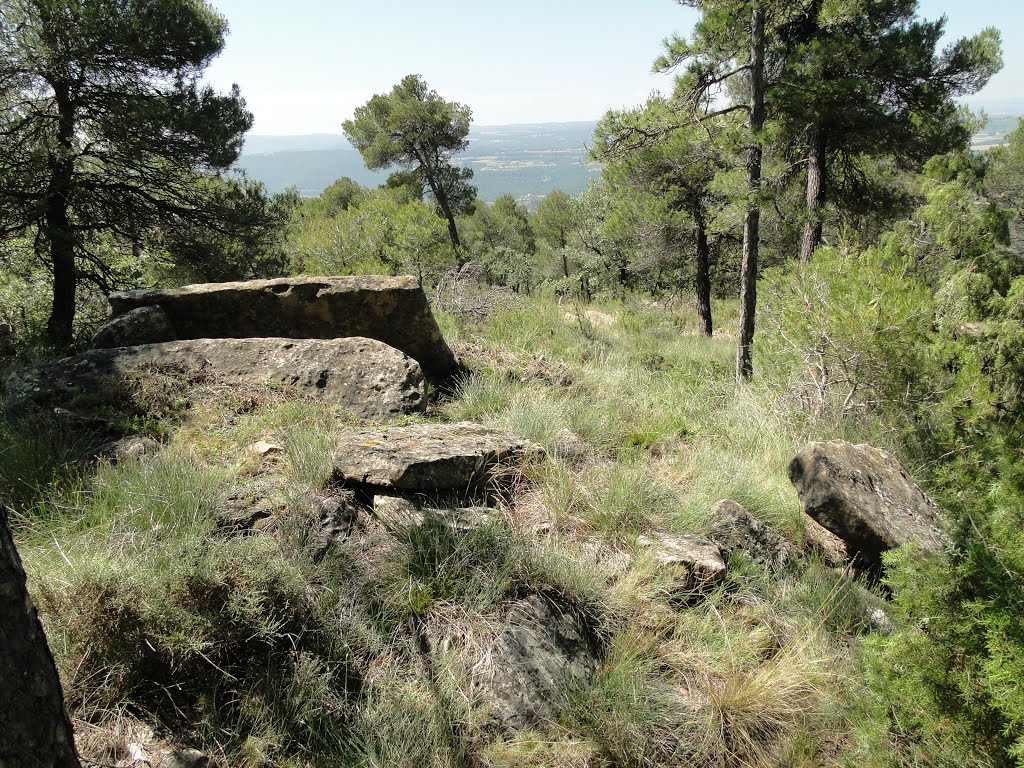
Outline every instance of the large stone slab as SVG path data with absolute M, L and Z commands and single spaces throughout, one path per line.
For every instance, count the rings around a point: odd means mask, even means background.
M 533 456 L 540 456 L 544 452 L 539 446 L 514 435 L 468 422 L 451 424 L 421 424 L 378 430 L 365 430 L 346 436 L 336 448 L 334 480 L 340 483 L 399 489 L 405 491 L 469 491 L 491 482 L 502 469 L 518 466 Z
M 112 322 L 119 332 L 97 332 L 97 346 L 109 338 L 123 339 L 127 324 L 117 318 L 143 307 L 159 307 L 173 328 L 177 339 L 278 337 L 327 339 L 345 337 L 374 338 L 400 350 L 417 360 L 428 377 L 442 380 L 457 371 L 457 363 L 434 318 L 422 288 L 413 277 L 355 276 L 347 277 L 296 277 L 238 282 L 199 284 L 170 289 L 138 290 L 111 294 Z M 147 343 L 153 340 L 145 337 L 132 343 Z
M 52 404 L 68 403 L 85 394 L 112 390 L 120 379 L 177 372 L 208 372 L 219 380 L 261 386 L 288 387 L 341 406 L 360 418 L 380 419 L 424 410 L 426 400 L 424 380 L 419 365 L 407 355 L 376 340 L 361 338 L 326 340 L 309 339 L 253 338 L 249 339 L 203 339 L 94 350 L 48 364 L 16 371 L 7 380 L 7 405 L 14 409 L 31 400 Z
M 880 569 L 882 552 L 910 543 L 925 550 L 942 551 L 950 542 L 941 527 L 939 510 L 935 504 L 917 485 L 898 461 L 882 450 L 866 445 L 854 445 L 844 441 L 810 443 L 801 450 L 788 466 L 788 474 L 808 515 L 843 540 L 850 555 L 860 567 L 873 571 Z
M 491 721 L 512 731 L 552 722 L 556 717 L 562 697 L 567 689 L 579 685 L 595 674 L 600 654 L 599 645 L 586 621 L 546 597 L 534 594 L 514 603 L 509 611 L 505 628 L 486 655 L 486 662 L 477 665 L 472 686 L 474 701 L 487 711 Z

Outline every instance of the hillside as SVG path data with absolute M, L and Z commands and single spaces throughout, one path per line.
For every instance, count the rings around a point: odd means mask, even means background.
M 230 765 L 534 766 L 731 764 L 740 750 L 755 764 L 823 764 L 837 751 L 856 756 L 857 701 L 866 691 L 855 679 L 853 647 L 887 622 L 880 597 L 834 566 L 836 552 L 802 511 L 785 466 L 807 440 L 838 433 L 795 417 L 768 386 L 736 388 L 731 376 L 732 341 L 698 337 L 690 310 L 612 302 L 584 308 L 549 300 L 482 297 L 499 305 L 482 324 L 441 311 L 445 335 L 472 371 L 451 396 L 434 399 L 425 415 L 368 421 L 289 389 L 232 385 L 215 374 L 153 372 L 88 416 L 93 428 L 73 435 L 46 413 L 4 423 L 5 482 L 17 481 L 16 538 L 59 665 L 85 757 L 102 765 L 187 745 Z M 440 429 L 456 442 L 469 421 L 534 442 L 546 458 L 506 472 L 489 510 L 464 509 L 458 523 L 388 508 L 338 484 L 358 451 L 405 430 Z M 758 520 L 758 534 L 723 560 L 711 540 L 720 498 L 737 502 Z M 151 444 L 130 456 L 80 463 L 109 432 L 140 424 Z M 699 542 L 709 550 L 697 566 L 673 549 Z M 579 668 L 562 682 L 560 654 Z

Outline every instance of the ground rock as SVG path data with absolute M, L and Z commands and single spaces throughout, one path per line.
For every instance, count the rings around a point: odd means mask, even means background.
M 110 319 L 97 330 L 92 339 L 92 346 L 96 348 L 107 348 L 167 342 L 177 340 L 176 332 L 166 312 L 159 306 L 142 306 Z
M 469 422 L 451 424 L 421 424 L 377 430 L 365 430 L 346 436 L 335 450 L 335 481 L 344 484 L 366 485 L 410 491 L 467 491 L 491 484 L 503 470 L 517 467 L 532 458 L 543 454 L 543 449 L 531 442 L 510 434 Z
M 305 547 L 314 561 L 320 561 L 337 544 L 350 536 L 355 526 L 358 515 L 358 508 L 350 498 L 343 496 L 318 496 L 313 499 L 310 515 L 303 530 Z
M 353 276 L 349 277 L 295 277 L 240 282 L 200 284 L 171 289 L 138 290 L 111 294 L 109 299 L 115 319 L 141 307 L 160 307 L 169 319 L 178 339 L 278 337 L 326 339 L 344 337 L 366 337 L 376 339 L 402 351 L 419 362 L 426 375 L 433 379 L 445 379 L 458 371 L 458 365 L 439 328 L 422 289 L 414 277 Z
M 930 551 L 942 551 L 950 541 L 941 528 L 939 510 L 910 477 L 898 461 L 885 452 L 867 445 L 855 445 L 842 441 L 811 443 L 804 447 L 790 463 L 788 473 L 808 514 L 845 543 L 857 567 L 876 573 L 881 566 L 881 554 L 887 550 L 911 543 Z
M 425 386 L 419 364 L 399 351 L 373 339 L 355 338 L 326 340 L 273 338 L 201 339 L 87 351 L 64 360 L 14 372 L 7 381 L 7 406 L 14 409 L 31 400 L 72 402 L 76 395 L 115 388 L 118 378 L 148 375 L 161 371 L 206 371 L 221 380 L 275 387 L 290 387 L 345 408 L 360 418 L 377 419 L 421 411 L 425 408 Z
M 729 554 L 736 552 L 743 552 L 755 563 L 769 570 L 778 570 L 796 556 L 796 552 L 786 539 L 763 522 L 752 516 L 748 511 L 735 501 L 725 499 L 717 502 L 710 511 L 710 519 L 712 526 L 711 538 Z
M 121 462 L 134 460 L 157 453 L 161 447 L 160 443 L 155 439 L 141 435 L 131 435 L 120 439 L 106 443 L 99 448 L 96 453 L 96 458 L 115 464 Z
M 420 525 L 433 521 L 443 524 L 453 531 L 464 532 L 499 522 L 501 518 L 499 511 L 490 507 L 446 505 L 436 502 L 415 500 L 399 496 L 383 495 L 375 495 L 373 501 L 373 515 L 388 528 L 400 528 Z
M 726 565 L 720 546 L 714 542 L 701 536 L 689 535 L 676 536 L 659 534 L 650 536 L 641 535 L 637 541 L 640 546 L 648 550 L 658 564 L 674 572 L 680 589 L 687 592 L 700 591 L 713 587 L 725 579 Z
M 476 702 L 488 711 L 492 721 L 512 731 L 545 723 L 554 720 L 564 688 L 585 681 L 596 672 L 601 649 L 589 625 L 581 617 L 563 609 L 548 597 L 535 594 L 514 603 L 508 614 L 505 627 L 475 672 L 472 689 Z

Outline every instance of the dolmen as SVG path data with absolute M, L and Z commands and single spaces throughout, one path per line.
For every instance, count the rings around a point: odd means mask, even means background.
M 15 409 L 31 402 L 64 407 L 82 394 L 116 387 L 118 381 L 137 379 L 155 372 L 205 373 L 219 381 L 292 390 L 339 405 L 361 419 L 383 419 L 426 409 L 426 379 L 441 385 L 459 372 L 459 364 L 443 337 L 423 291 L 414 277 L 357 276 L 353 277 L 302 277 L 191 285 L 178 288 L 128 291 L 110 294 L 111 318 L 94 334 L 93 349 L 49 364 L 14 371 L 6 383 L 6 407 Z

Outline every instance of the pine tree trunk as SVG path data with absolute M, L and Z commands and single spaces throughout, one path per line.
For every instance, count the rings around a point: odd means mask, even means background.
M 696 226 L 696 260 L 695 293 L 700 335 L 711 337 L 713 333 L 711 306 L 710 254 L 705 221 L 702 211 L 698 210 L 693 213 Z
M 26 578 L 9 528 L 6 510 L 0 505 L 0 767 L 81 768 L 73 740 L 73 731 L 65 708 L 59 677 L 41 625 L 26 588 Z
M 744 220 L 740 286 L 740 318 L 737 351 L 736 379 L 738 383 L 748 380 L 752 374 L 751 348 L 755 330 L 756 288 L 758 265 L 759 223 L 759 204 L 757 197 L 760 187 L 762 152 L 760 133 L 764 123 L 764 12 L 759 3 L 755 3 L 752 15 L 751 32 L 750 109 L 749 128 L 751 145 L 747 156 L 747 176 L 749 200 Z
M 54 88 L 58 109 L 58 123 L 56 147 L 51 161 L 50 182 L 45 204 L 44 227 L 50 250 L 50 259 L 53 271 L 53 299 L 51 315 L 47 325 L 47 332 L 51 342 L 64 347 L 72 341 L 73 323 L 76 310 L 76 273 L 74 239 L 69 214 L 69 202 L 74 170 L 73 160 L 74 114 L 66 89 L 57 84 Z
M 824 172 L 826 143 L 826 133 L 820 123 L 814 123 L 811 128 L 809 147 L 807 159 L 807 177 L 805 202 L 806 220 L 801 243 L 800 260 L 806 262 L 810 260 L 814 250 L 820 243 L 822 232 L 821 210 L 825 196 Z

